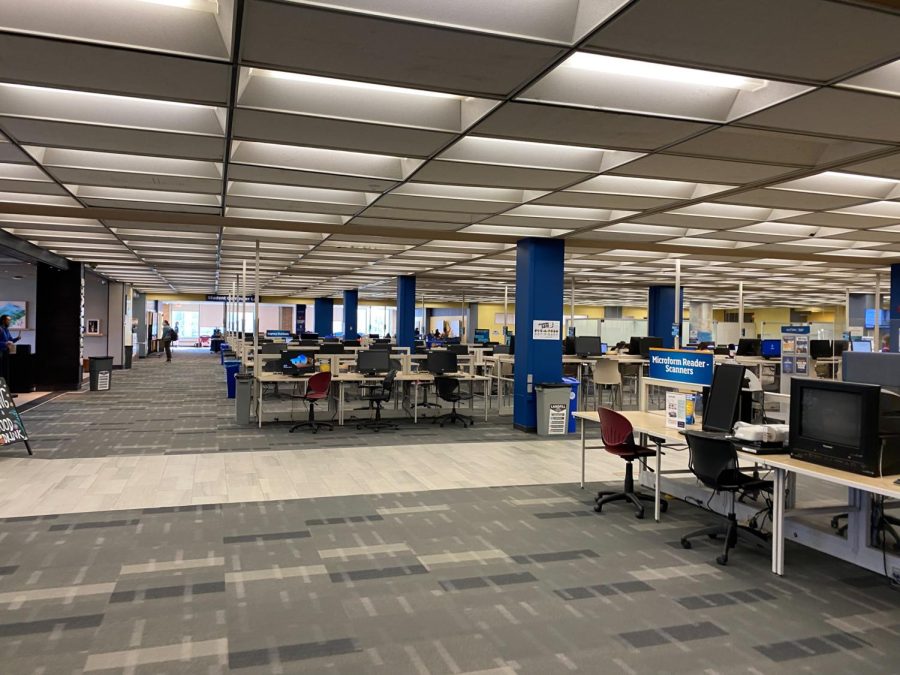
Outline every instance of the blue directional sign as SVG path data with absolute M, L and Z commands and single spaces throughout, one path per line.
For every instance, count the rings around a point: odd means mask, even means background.
M 810 334 L 810 326 L 806 325 L 800 326 L 792 325 L 781 326 L 781 334 Z
M 650 361 L 649 368 L 649 378 L 685 383 L 703 385 L 711 385 L 713 377 L 714 357 L 712 353 L 682 350 L 650 349 L 649 354 Z

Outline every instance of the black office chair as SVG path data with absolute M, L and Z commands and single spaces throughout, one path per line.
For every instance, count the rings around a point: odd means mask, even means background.
M 900 524 L 900 519 L 883 513 L 876 503 L 872 506 L 880 516 L 878 519 L 879 525 L 877 535 L 873 542 L 875 546 L 882 546 L 882 537 L 890 536 L 893 540 L 892 547 L 894 551 L 900 551 L 900 532 L 897 528 Z M 840 536 L 846 536 L 848 527 L 848 522 L 840 523 L 848 520 L 848 513 L 842 513 L 833 517 L 831 521 L 831 527 L 835 529 Z M 886 539 L 883 545 L 887 546 Z
M 681 544 L 686 550 L 691 548 L 690 539 L 702 536 L 707 536 L 714 539 L 721 534 L 725 536 L 722 554 L 716 558 L 717 564 L 727 565 L 729 549 L 736 547 L 739 532 L 753 535 L 762 543 L 768 542 L 768 536 L 758 530 L 738 527 L 734 506 L 737 492 L 772 492 L 772 483 L 741 472 L 738 465 L 736 451 L 731 441 L 720 434 L 697 431 L 685 431 L 690 454 L 689 467 L 691 471 L 703 484 L 717 492 L 726 492 L 731 494 L 731 506 L 725 524 L 708 527 L 689 533 L 681 538 Z
M 361 399 L 374 404 L 375 408 L 375 416 L 371 419 L 357 424 L 357 429 L 366 428 L 376 432 L 385 429 L 398 430 L 399 426 L 392 422 L 382 419 L 381 414 L 382 408 L 382 404 L 388 402 L 391 398 L 393 390 L 393 386 L 397 371 L 392 369 L 387 375 L 382 382 L 375 384 L 360 384 L 360 388 L 367 391 L 361 395 Z
M 460 382 L 457 378 L 441 377 L 436 377 L 434 381 L 438 397 L 452 403 L 452 409 L 450 413 L 440 416 L 434 418 L 432 423 L 439 422 L 442 428 L 446 422 L 455 424 L 458 421 L 462 421 L 464 428 L 475 424 L 471 416 L 460 414 L 457 410 L 456 406 L 460 401 L 469 400 L 473 397 L 471 393 L 464 393 L 460 391 Z

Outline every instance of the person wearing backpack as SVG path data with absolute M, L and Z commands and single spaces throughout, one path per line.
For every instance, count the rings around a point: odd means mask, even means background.
M 178 334 L 176 330 L 171 327 L 168 321 L 164 320 L 163 322 L 162 339 L 166 356 L 166 361 L 171 363 L 172 355 L 171 346 L 172 342 L 178 340 Z

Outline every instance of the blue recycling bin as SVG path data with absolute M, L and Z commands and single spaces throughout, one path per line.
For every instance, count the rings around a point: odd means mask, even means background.
M 569 408 L 568 433 L 575 433 L 577 428 L 576 419 L 574 414 L 578 409 L 578 395 L 580 383 L 578 379 L 573 377 L 563 377 L 562 381 L 566 384 L 570 385 L 571 389 L 570 395 Z
M 236 382 L 235 377 L 238 373 L 240 368 L 240 361 L 236 360 L 229 360 L 224 363 L 225 368 L 227 391 L 227 398 L 234 399 L 236 395 Z
M 228 344 L 224 342 L 220 344 L 219 352 L 220 356 L 220 363 L 224 365 L 225 354 L 230 348 Z

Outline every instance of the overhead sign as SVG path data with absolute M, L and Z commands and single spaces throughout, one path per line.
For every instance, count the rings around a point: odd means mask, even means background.
M 714 357 L 712 353 L 684 350 L 650 349 L 649 354 L 649 378 L 706 386 L 712 384 Z
M 561 340 L 561 321 L 549 321 L 533 320 L 533 340 Z
M 239 302 L 242 300 L 246 302 L 255 302 L 255 295 L 249 295 L 242 297 L 217 294 L 206 294 L 206 302 Z
M 289 330 L 283 330 L 271 329 L 266 331 L 266 338 L 288 338 L 292 336 Z
M 9 445 L 18 442 L 24 442 L 29 454 L 32 454 L 24 424 L 17 410 L 10 391 L 5 379 L 0 378 L 0 445 Z
M 808 325 L 794 326 L 796 325 L 787 325 L 781 327 L 781 334 L 810 334 L 810 326 Z

